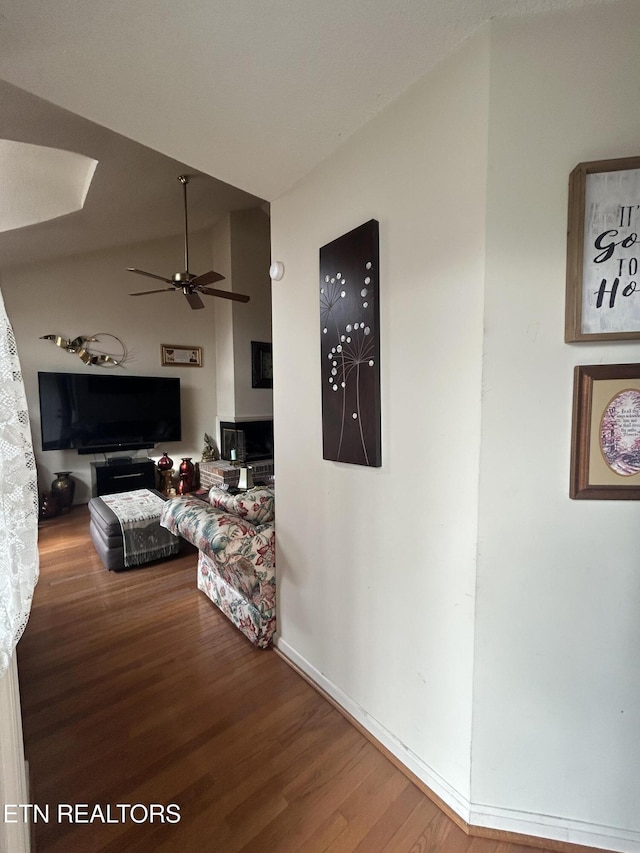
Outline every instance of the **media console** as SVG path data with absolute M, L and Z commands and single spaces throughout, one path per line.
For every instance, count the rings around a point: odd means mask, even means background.
M 94 497 L 145 488 L 156 489 L 156 468 L 153 459 L 135 459 L 130 461 L 91 462 L 92 496 Z

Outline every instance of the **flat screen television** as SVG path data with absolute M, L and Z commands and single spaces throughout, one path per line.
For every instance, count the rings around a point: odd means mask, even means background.
M 110 374 L 38 372 L 42 443 L 42 450 L 61 450 L 74 449 L 83 454 L 150 448 L 159 443 L 181 440 L 180 379 L 175 377 L 148 377 Z

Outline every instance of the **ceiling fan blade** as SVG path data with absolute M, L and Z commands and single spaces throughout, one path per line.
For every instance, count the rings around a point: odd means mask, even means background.
M 153 278 L 171 284 L 172 280 L 165 277 L 154 274 L 135 268 L 127 268 L 127 271 Z
M 215 283 L 224 280 L 224 276 L 212 270 L 195 277 L 190 284 L 195 285 L 207 285 Z
M 238 293 L 200 286 L 198 289 L 199 292 L 204 294 L 223 298 L 245 303 L 250 301 L 250 296 Z
M 196 292 L 187 292 L 183 293 L 189 304 L 192 309 L 199 309 L 204 308 L 204 304 Z
M 150 294 L 164 292 L 172 291 L 175 289 L 172 287 L 168 288 L 163 288 L 161 289 L 144 291 L 131 293 L 128 295 L 135 295 L 133 296 Z

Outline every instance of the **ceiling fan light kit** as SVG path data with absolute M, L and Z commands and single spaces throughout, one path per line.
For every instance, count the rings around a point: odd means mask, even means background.
M 137 296 L 170 291 L 181 291 L 192 309 L 200 309 L 205 307 L 200 294 L 218 297 L 245 303 L 251 299 L 248 295 L 208 287 L 208 285 L 224 280 L 224 276 L 212 270 L 197 276 L 189 271 L 188 219 L 187 196 L 187 187 L 189 180 L 188 175 L 180 175 L 177 180 L 183 185 L 184 219 L 184 249 L 185 271 L 174 273 L 170 278 L 131 267 L 127 271 L 146 276 L 166 283 L 172 286 L 158 289 L 135 292 L 129 295 Z

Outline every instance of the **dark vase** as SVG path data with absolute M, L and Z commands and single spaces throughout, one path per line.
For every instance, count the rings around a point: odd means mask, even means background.
M 179 495 L 192 491 L 194 487 L 195 475 L 195 467 L 190 458 L 183 458 L 179 468 L 180 480 L 179 487 L 182 486 L 183 491 L 179 491 Z
M 70 509 L 73 504 L 75 489 L 75 482 L 71 476 L 71 471 L 65 471 L 61 472 L 56 472 L 56 477 L 51 485 L 51 493 L 56 499 L 60 511 L 65 511 Z
M 173 466 L 173 461 L 166 452 L 162 454 L 162 458 L 158 461 L 157 466 L 160 471 L 172 470 Z

